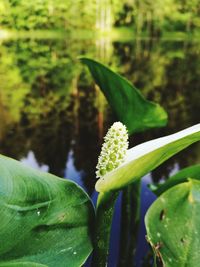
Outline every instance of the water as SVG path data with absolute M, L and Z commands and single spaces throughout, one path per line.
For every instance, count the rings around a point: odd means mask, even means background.
M 177 41 L 148 39 L 144 40 L 112 40 L 103 37 L 96 40 L 84 39 L 53 38 L 43 39 L 34 38 L 5 40 L 1 42 L 0 49 L 1 62 L 0 67 L 0 153 L 17 159 L 35 168 L 50 172 L 59 176 L 71 179 L 80 184 L 92 198 L 97 198 L 94 192 L 95 176 L 95 168 L 103 137 L 111 123 L 116 120 L 104 97 L 95 85 L 85 67 L 81 65 L 77 58 L 81 55 L 87 55 L 108 65 L 123 75 L 136 85 L 148 99 L 158 102 L 165 107 L 169 115 L 169 122 L 168 127 L 157 129 L 134 135 L 130 142 L 132 146 L 151 139 L 172 133 L 199 122 L 199 111 L 200 96 L 199 92 L 200 84 L 200 47 L 198 41 L 181 40 Z M 166 179 L 170 173 L 175 172 L 180 168 L 199 162 L 199 145 L 195 144 L 158 168 L 145 178 L 142 184 L 141 215 L 141 224 L 139 228 L 137 249 L 135 259 L 135 267 L 150 266 L 148 261 L 141 263 L 143 256 L 149 249 L 144 237 L 145 233 L 143 219 L 145 212 L 155 198 L 147 188 L 147 183 L 151 180 L 157 182 Z M 119 198 L 113 226 L 112 247 L 109 266 L 114 267 L 117 263 L 116 251 L 120 248 L 115 241 L 119 240 L 119 233 L 120 203 Z

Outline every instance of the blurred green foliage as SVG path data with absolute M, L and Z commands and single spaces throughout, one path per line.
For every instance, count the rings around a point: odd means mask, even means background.
M 200 24 L 200 9 L 199 0 L 156 0 L 152 1 L 148 0 L 97 0 L 88 1 L 84 0 L 34 0 L 1 0 L 0 7 L 0 22 L 1 28 L 6 28 L 20 30 L 56 29 L 69 31 L 80 28 L 83 29 L 94 29 L 98 28 L 105 30 L 114 26 L 118 27 L 123 26 L 130 26 L 138 36 L 144 33 L 152 36 L 158 36 L 165 31 L 178 31 L 191 33 L 199 28 Z
M 21 0 L 3 0 L 0 6 L 1 18 L 0 23 L 6 27 L 19 30 L 47 29 L 67 29 L 71 27 L 78 27 L 82 26 L 84 28 L 92 25 L 93 21 L 92 20 L 93 9 L 94 3 L 90 5 L 89 9 L 83 3 L 84 1 L 79 0 L 75 1 L 49 0 L 35 0 L 31 1 Z M 83 24 L 84 17 L 88 17 L 87 18 Z M 79 18 L 78 20 L 76 14 L 79 14 Z

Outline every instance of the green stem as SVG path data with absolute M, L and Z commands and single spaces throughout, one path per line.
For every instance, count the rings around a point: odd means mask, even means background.
M 123 192 L 122 199 L 121 222 L 120 248 L 119 252 L 119 256 L 118 267 L 122 267 L 131 266 L 133 265 L 133 259 L 135 254 L 136 248 L 137 238 L 137 234 L 139 226 L 140 216 L 140 181 L 138 181 L 124 189 Z
M 92 267 L 103 267 L 107 266 L 108 251 L 109 249 L 110 234 L 115 203 L 118 193 L 116 192 L 110 192 L 106 193 L 100 193 L 98 197 L 97 203 L 96 214 L 96 224 L 95 222 L 96 227 L 95 231 L 94 248 L 92 262 Z

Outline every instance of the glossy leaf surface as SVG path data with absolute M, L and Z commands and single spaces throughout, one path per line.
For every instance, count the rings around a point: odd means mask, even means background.
M 189 266 L 187 267 L 199 266 L 200 258 L 199 250 L 200 244 L 200 218 L 199 214 L 200 206 L 200 181 L 196 180 L 189 180 L 188 182 L 177 185 L 171 188 L 161 195 L 152 205 L 148 211 L 145 220 L 147 232 L 147 238 L 151 245 L 155 253 L 162 263 L 162 266 L 169 267 L 182 267 Z
M 0 216 L 1 220 L 0 227 L 0 238 L 1 242 L 0 251 L 0 266 L 6 266 L 10 267 L 21 266 L 33 266 L 38 267 L 42 266 L 55 267 L 60 267 L 67 266 L 75 267 L 81 266 L 92 250 L 90 226 L 92 217 L 94 216 L 93 206 L 88 196 L 84 193 L 82 189 L 72 182 L 67 180 L 61 179 L 53 175 L 47 173 L 43 173 L 25 166 L 21 163 L 6 157 L 0 155 Z
M 170 188 L 176 185 L 187 181 L 188 177 L 200 180 L 200 164 L 196 164 L 198 165 L 195 165 L 185 168 L 181 170 L 177 173 L 169 178 L 167 181 L 162 184 L 158 184 L 156 188 L 156 189 L 151 190 L 158 196 L 160 195 L 164 192 Z
M 129 133 L 130 134 L 134 132 L 140 132 L 150 128 L 165 126 L 167 122 L 167 115 L 163 108 L 159 105 L 150 101 L 146 100 L 139 90 L 134 87 L 131 83 L 121 76 L 117 74 L 111 70 L 107 67 L 91 59 L 85 58 L 81 58 L 82 62 L 87 65 L 96 83 L 97 83 L 107 99 L 108 102 L 117 116 L 120 121 L 127 126 Z
M 200 140 L 200 123 L 194 126 L 174 134 L 149 141 L 128 150 L 128 155 L 125 161 L 121 166 L 105 175 L 105 176 L 97 181 L 96 186 L 96 190 L 100 192 L 104 192 L 112 190 L 118 190 L 137 180 L 141 178 L 146 174 L 154 169 L 171 157 L 191 144 Z

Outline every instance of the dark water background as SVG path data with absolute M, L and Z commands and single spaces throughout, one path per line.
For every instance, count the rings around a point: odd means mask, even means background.
M 169 114 L 169 122 L 166 128 L 152 130 L 132 136 L 130 142 L 130 146 L 158 137 L 172 133 L 199 122 L 200 84 L 200 41 L 151 39 L 122 41 L 112 41 L 107 36 L 94 40 L 84 39 L 80 40 L 78 39 L 62 38 L 39 38 L 13 39 L 0 41 L 0 153 L 12 157 L 36 168 L 73 180 L 81 185 L 95 201 L 96 195 L 94 191 L 95 177 L 95 168 L 103 137 L 110 126 L 116 119 L 103 96 L 92 80 L 86 68 L 81 65 L 77 58 L 80 55 L 87 55 L 108 65 L 127 78 L 138 87 L 147 98 L 163 105 Z M 139 230 L 136 234 L 138 239 L 137 249 L 135 259 L 129 266 L 146 267 L 151 265 L 149 260 L 143 261 L 144 256 L 148 251 L 148 245 L 145 240 L 144 215 L 150 204 L 154 201 L 155 197 L 147 187 L 147 183 L 163 181 L 171 174 L 184 167 L 200 161 L 199 144 L 195 144 L 171 159 L 143 179 L 141 199 L 141 222 Z M 117 266 L 119 245 L 120 219 L 120 198 L 118 198 L 111 239 L 112 246 L 109 265 L 111 267 Z

